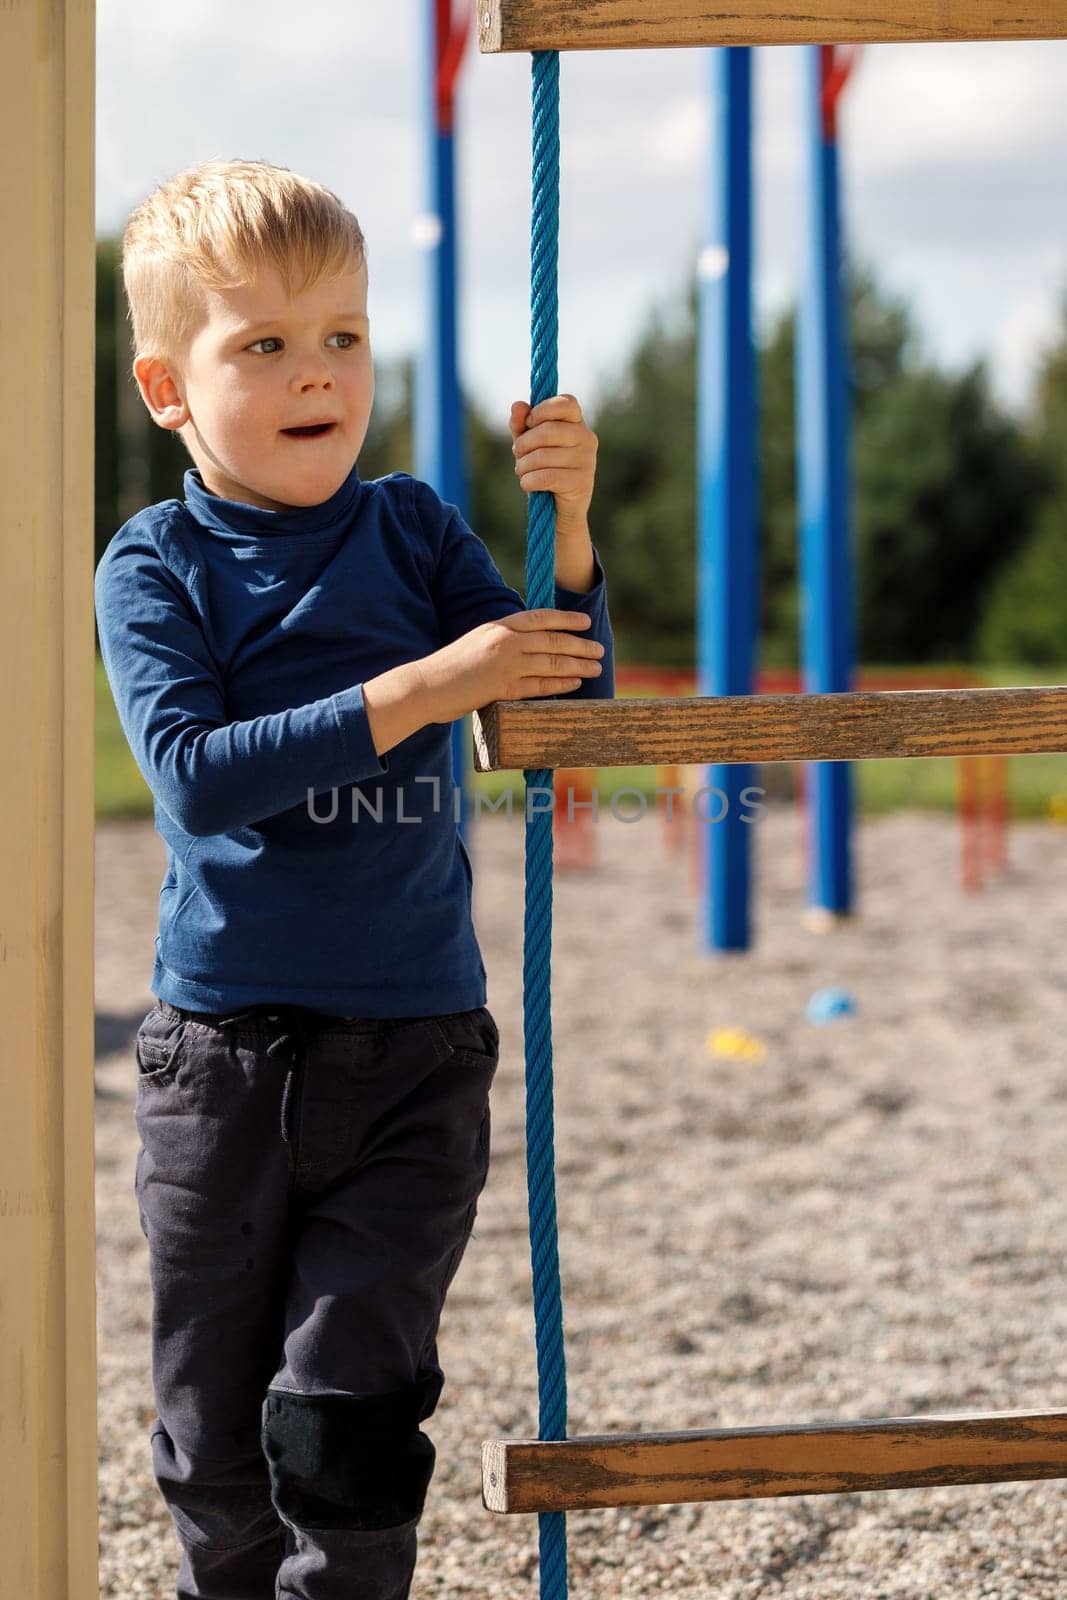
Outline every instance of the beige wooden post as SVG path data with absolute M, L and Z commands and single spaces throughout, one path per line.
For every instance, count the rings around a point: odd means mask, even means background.
M 94 1175 L 93 940 L 93 706 L 94 0 L 5 0 L 0 12 L 0 724 L 0 1248 L 0 1591 L 14 1600 L 95 1600 L 98 1590 Z

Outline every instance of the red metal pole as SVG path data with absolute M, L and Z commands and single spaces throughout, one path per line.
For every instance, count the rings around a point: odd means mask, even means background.
M 977 833 L 977 775 L 974 768 L 974 758 L 959 757 L 957 761 L 957 778 L 958 812 L 961 826 L 960 843 L 960 879 L 963 890 L 973 892 L 981 887 L 981 865 Z
M 438 47 L 436 85 L 437 130 L 442 133 L 452 133 L 453 126 L 454 89 L 467 43 L 471 21 L 472 9 L 469 3 L 463 6 L 458 18 L 453 15 L 452 0 L 436 0 L 436 35 Z

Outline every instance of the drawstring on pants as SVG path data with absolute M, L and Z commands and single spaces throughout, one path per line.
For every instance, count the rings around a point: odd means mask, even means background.
M 282 1139 L 286 1142 L 291 1142 L 291 1116 L 294 1078 L 304 1052 L 305 1036 L 299 1017 L 290 1014 L 281 1019 L 284 1023 L 282 1030 L 268 1043 L 267 1052 L 268 1057 L 282 1046 L 288 1047 L 289 1063 L 283 1089 L 280 1122 Z M 281 1016 L 280 1012 L 267 1015 L 266 1021 L 277 1021 Z
M 283 1140 L 289 1142 L 290 1137 L 289 1128 L 289 1117 L 291 1105 L 291 1094 L 294 1070 L 291 1065 L 286 1075 L 281 1108 L 281 1131 Z

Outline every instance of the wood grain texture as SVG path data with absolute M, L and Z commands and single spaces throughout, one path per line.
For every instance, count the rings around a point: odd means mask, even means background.
M 0 1147 L 0 1593 L 12 1600 L 100 1600 L 94 1102 L 94 558 L 95 11 L 91 0 L 6 0 L 0 7 L 0 282 L 5 321 L 0 379 L 0 526 L 3 530 L 0 649 L 5 756 L 0 773 L 0 1006 L 4 1087 Z
M 473 715 L 475 770 L 534 768 L 877 759 L 1067 752 L 1067 687 L 898 691 L 815 695 L 775 695 L 594 700 L 538 699 L 496 702 Z
M 728 9 L 692 0 L 478 0 L 479 43 L 482 53 L 583 49 L 664 48 L 727 45 L 1067 38 L 1067 0 L 875 0 L 875 4 L 844 0 L 811 0 L 795 8 L 774 0 L 738 0 Z
M 718 1430 L 686 1433 L 578 1437 L 563 1441 L 486 1441 L 483 1445 L 483 1502 L 489 1511 L 521 1513 L 940 1486 L 1067 1477 L 1067 1412 L 1048 1410 L 950 1416 L 907 1417 L 847 1423 Z

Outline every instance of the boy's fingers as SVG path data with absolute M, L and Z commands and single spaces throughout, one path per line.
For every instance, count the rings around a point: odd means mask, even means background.
M 523 660 L 522 676 L 546 676 L 593 678 L 599 676 L 603 669 L 599 660 L 582 657 L 574 657 L 561 653 L 539 653 L 527 654 Z
M 500 620 L 523 629 L 543 629 L 553 627 L 588 627 L 591 623 L 591 618 L 585 613 L 564 611 L 551 608 L 539 608 L 515 613 Z
M 542 422 L 535 427 L 519 431 L 513 453 L 523 455 L 539 448 L 550 446 L 571 449 L 583 447 L 588 437 L 596 437 L 583 431 L 579 425 L 565 419 L 556 419 L 549 423 Z
M 531 411 L 527 421 L 528 427 L 544 420 L 563 418 L 576 421 L 583 420 L 581 407 L 575 396 L 568 394 L 559 394 L 538 403 Z
M 523 652 L 524 670 L 532 670 L 528 664 L 531 660 L 544 658 L 572 663 L 564 669 L 570 671 L 579 670 L 577 663 L 602 665 L 603 650 L 597 641 L 586 638 L 577 638 L 573 634 L 548 631 L 544 635 L 531 635 L 528 646 Z
M 592 619 L 582 611 L 558 611 L 552 610 L 552 606 L 542 606 L 537 611 L 528 611 L 525 616 L 535 616 L 542 619 L 537 623 L 537 627 L 589 627 Z

